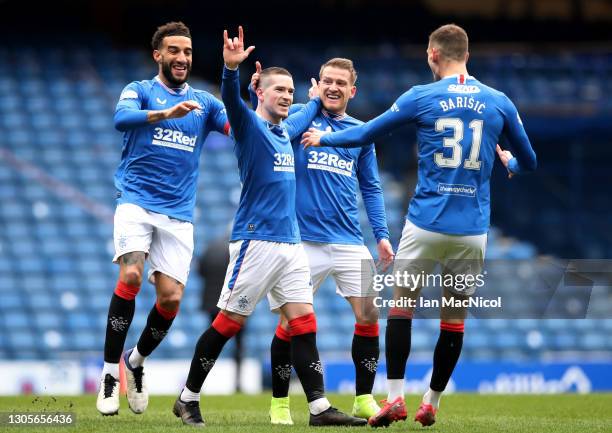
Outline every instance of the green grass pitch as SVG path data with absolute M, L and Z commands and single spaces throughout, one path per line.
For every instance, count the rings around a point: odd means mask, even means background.
M 443 397 L 436 424 L 425 429 L 412 420 L 421 396 L 411 395 L 406 397 L 409 419 L 405 422 L 395 423 L 383 432 L 416 431 L 464 433 L 519 432 L 612 432 L 612 394 L 568 395 L 498 395 L 452 394 Z M 175 396 L 152 396 L 146 414 L 134 415 L 127 406 L 127 402 L 123 396 L 119 416 L 103 417 L 95 410 L 95 395 L 71 397 L 26 396 L 12 397 L 0 397 L 0 412 L 21 411 L 75 411 L 77 423 L 72 427 L 10 427 L 5 424 L 0 426 L 0 432 L 109 432 L 113 433 L 168 432 L 185 432 L 194 430 L 184 425 L 170 412 Z M 269 393 L 255 396 L 240 395 L 226 396 L 203 396 L 201 405 L 207 426 L 204 431 L 215 432 L 249 432 L 260 433 L 300 432 L 313 431 L 308 426 L 307 406 L 304 397 L 297 395 L 291 397 L 291 403 L 294 426 L 270 426 L 268 418 Z M 350 412 L 353 397 L 345 395 L 329 395 L 332 404 L 342 410 Z M 315 430 L 334 432 L 346 432 L 348 428 L 336 428 L 326 427 Z

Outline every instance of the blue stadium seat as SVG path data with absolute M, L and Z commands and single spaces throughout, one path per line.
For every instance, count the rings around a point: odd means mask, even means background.
M 12 348 L 17 351 L 28 350 L 28 349 L 32 350 L 37 346 L 35 345 L 36 339 L 34 333 L 27 329 L 21 329 L 11 328 L 11 331 L 8 335 L 8 344 Z
M 57 306 L 57 299 L 49 293 L 40 292 L 35 294 L 31 294 L 29 297 L 29 304 L 33 311 L 37 311 L 47 309 L 49 310 Z
M 20 293 L 16 292 L 12 292 L 8 290 L 4 291 L 0 289 L 2 301 L 0 308 L 0 310 L 4 310 L 5 312 L 9 312 L 13 310 L 22 310 L 25 305 L 24 298 Z M 6 324 L 12 326 L 12 324 L 7 316 Z
M 62 318 L 60 314 L 58 309 L 52 309 L 45 311 L 37 311 L 33 316 L 35 326 L 40 330 L 59 329 L 62 325 Z

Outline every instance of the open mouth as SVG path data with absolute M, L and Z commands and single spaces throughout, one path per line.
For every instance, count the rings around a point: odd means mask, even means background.
M 187 69 L 187 65 L 182 65 L 174 64 L 172 65 L 172 69 L 175 73 L 179 74 L 183 74 L 186 73 Z
M 336 94 L 327 94 L 325 95 L 327 99 L 335 101 L 338 100 L 340 100 L 340 95 Z

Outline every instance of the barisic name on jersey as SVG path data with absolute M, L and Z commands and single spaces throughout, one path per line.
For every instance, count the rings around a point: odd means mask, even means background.
M 462 96 L 458 96 L 453 98 L 448 98 L 444 100 L 440 100 L 439 104 L 443 111 L 445 112 L 451 109 L 461 108 L 465 108 L 473 110 L 482 115 L 486 105 L 470 96 L 471 97 Z M 450 93 L 462 93 L 467 94 L 480 92 L 480 88 L 475 85 L 450 84 L 446 90 Z

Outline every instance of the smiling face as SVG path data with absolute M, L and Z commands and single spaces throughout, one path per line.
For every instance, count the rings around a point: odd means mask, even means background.
M 338 114 L 343 114 L 346 110 L 349 99 L 353 98 L 356 92 L 351 73 L 349 70 L 333 66 L 326 66 L 321 70 L 319 85 L 319 93 L 323 106 L 327 111 Z
M 159 50 L 154 50 L 153 56 L 159 67 L 159 74 L 164 81 L 172 87 L 179 87 L 187 81 L 192 67 L 192 44 L 190 38 L 183 36 L 168 36 L 163 38 L 161 46 Z
M 263 111 L 261 114 L 269 121 L 273 123 L 278 123 L 281 119 L 288 118 L 289 108 L 293 102 L 294 87 L 292 77 L 287 75 L 273 73 L 262 77 L 257 92 L 260 105 Z

